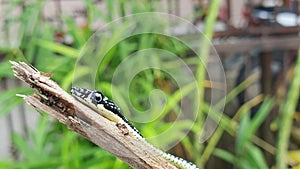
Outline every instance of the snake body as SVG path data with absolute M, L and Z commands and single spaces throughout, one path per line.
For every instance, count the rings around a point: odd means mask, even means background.
M 120 108 L 112 101 L 107 98 L 104 94 L 100 92 L 95 90 L 91 90 L 83 88 L 76 87 L 72 87 L 71 90 L 72 95 L 78 100 L 84 104 L 91 108 L 104 117 L 117 124 L 124 124 L 131 134 L 138 139 L 145 142 L 145 146 L 146 145 L 156 152 L 162 157 L 180 169 L 199 169 L 196 165 L 181 158 L 175 156 L 171 154 L 165 152 L 155 147 L 151 144 L 145 140 L 145 139 L 140 133 L 126 118 L 121 112 Z

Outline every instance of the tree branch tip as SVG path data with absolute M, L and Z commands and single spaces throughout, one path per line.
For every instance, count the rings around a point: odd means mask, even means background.
M 18 63 L 17 62 L 10 60 L 9 61 L 10 63 L 14 65 Z
M 39 111 L 44 111 L 55 118 L 60 122 L 66 125 L 70 129 L 78 133 L 89 140 L 127 163 L 134 168 L 145 169 L 156 168 L 175 169 L 176 166 L 161 156 L 158 152 L 154 151 L 152 146 L 149 146 L 147 142 L 142 139 L 138 139 L 132 135 L 126 135 L 113 123 L 106 118 L 102 116 L 95 110 L 75 99 L 55 82 L 51 78 L 52 74 L 45 73 L 38 70 L 33 66 L 24 62 L 18 62 L 9 60 L 12 65 L 14 76 L 28 84 L 31 88 L 35 89 L 36 93 L 32 95 L 15 94 L 16 96 L 24 99 L 27 104 L 31 106 L 41 114 L 43 114 Z
M 27 95 L 20 94 L 16 94 L 17 97 L 20 97 L 25 99 L 27 96 Z

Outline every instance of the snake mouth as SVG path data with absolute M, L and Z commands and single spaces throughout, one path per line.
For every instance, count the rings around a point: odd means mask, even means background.
M 87 99 L 93 92 L 93 91 L 88 89 L 77 87 L 71 87 L 71 94 L 76 97 L 79 98 L 83 99 Z

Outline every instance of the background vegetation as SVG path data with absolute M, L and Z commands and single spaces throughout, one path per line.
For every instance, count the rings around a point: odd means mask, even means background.
M 202 120 L 210 109 L 209 104 L 204 101 L 205 86 L 203 82 L 205 78 L 205 65 L 192 61 L 189 50 L 174 40 L 165 40 L 162 36 L 149 34 L 134 37 L 123 41 L 114 48 L 107 54 L 109 59 L 104 66 L 112 71 L 117 67 L 119 62 L 125 57 L 137 50 L 154 47 L 170 51 L 180 56 L 188 63 L 196 65 L 199 77 L 198 82 L 202 87 L 202 99 L 197 121 L 188 135 L 176 146 L 170 152 L 193 162 L 203 168 L 212 156 L 225 160 L 236 168 L 256 168 L 261 169 L 273 167 L 284 169 L 286 163 L 293 164 L 300 161 L 300 153 L 296 151 L 288 153 L 289 138 L 299 96 L 300 76 L 300 62 L 299 58 L 293 69 L 293 76 L 285 99 L 274 96 L 266 96 L 260 95 L 241 106 L 236 112 L 234 117 L 223 115 L 217 130 L 205 144 L 199 144 L 197 140 L 197 134 L 201 128 Z M 7 16 L 11 16 L 4 26 L 7 32 L 17 23 L 22 27 L 23 32 L 17 32 L 21 39 L 20 44 L 15 47 L 7 46 L 0 47 L 0 80 L 14 79 L 8 60 L 23 61 L 30 63 L 43 72 L 53 73 L 53 79 L 68 91 L 72 83 L 74 65 L 81 49 L 93 32 L 92 26 L 97 18 L 109 23 L 116 17 L 121 17 L 131 13 L 150 12 L 158 5 L 157 1 L 143 1 L 105 0 L 106 12 L 102 11 L 89 0 L 83 0 L 86 6 L 87 23 L 83 26 L 78 26 L 72 18 L 68 16 L 61 17 L 61 22 L 65 24 L 66 28 L 57 29 L 42 17 L 43 6 L 46 1 L 34 1 L 30 3 L 22 10 L 21 14 L 16 16 L 12 14 L 15 8 L 24 5 L 23 0 L 9 2 L 9 7 L 6 12 Z M 30 130 L 28 137 L 15 133 L 12 138 L 18 157 L 14 159 L 1 159 L 0 168 L 20 168 L 24 169 L 45 168 L 65 168 L 80 169 L 113 168 L 124 169 L 129 167 L 118 159 L 84 139 L 57 122 L 47 121 L 47 114 L 42 115 L 37 126 L 34 130 Z M 170 107 L 176 107 L 178 101 L 177 90 L 171 87 L 172 79 L 162 73 L 153 70 L 144 72 L 135 79 L 134 84 L 141 87 L 131 91 L 132 101 L 139 109 L 147 109 L 147 103 L 148 93 L 154 89 L 159 88 L 167 91 L 168 99 L 173 100 Z M 278 132 L 277 145 L 271 145 L 256 136 L 256 132 L 269 114 L 275 107 L 279 107 L 279 114 L 274 122 L 275 128 Z M 24 102 L 19 98 L 15 97 L 15 93 L 33 93 L 29 88 L 21 86 L 0 93 L 0 115 L 5 116 L 15 107 Z M 134 124 L 144 136 L 155 136 L 170 125 L 170 116 L 178 110 L 173 108 L 164 116 L 148 125 Z M 211 39 L 220 1 L 214 0 L 211 4 L 207 19 L 205 33 L 207 37 Z M 229 92 L 226 97 L 218 105 L 229 103 L 241 92 L 254 82 L 254 78 L 250 76 Z M 222 135 L 229 134 L 233 141 L 234 151 L 228 151 L 217 146 L 222 140 Z M 107 95 L 110 95 L 109 89 L 112 73 L 107 73 L 99 85 Z M 200 47 L 203 59 L 208 56 L 208 45 L 203 43 Z M 265 151 L 276 159 L 276 163 L 269 165 L 265 159 Z M 173 135 L 163 143 L 167 145 L 173 142 L 177 135 Z M 184 131 L 187 125 L 183 123 L 177 127 Z M 258 106 L 256 113 L 251 112 L 253 106 Z M 70 41 L 66 40 L 69 35 L 73 39 Z M 217 105 L 213 110 L 218 111 Z M 88 72 L 82 71 L 83 75 Z

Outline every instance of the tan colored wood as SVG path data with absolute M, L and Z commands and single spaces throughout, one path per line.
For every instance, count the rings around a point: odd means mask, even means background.
M 59 85 L 50 79 L 52 75 L 38 71 L 37 69 L 22 62 L 15 62 L 11 61 L 12 66 L 15 76 L 28 84 L 32 88 L 36 90 L 36 94 L 28 96 L 24 95 L 18 95 L 23 97 L 27 104 L 28 104 L 37 110 L 41 110 L 49 114 L 55 118 L 60 122 L 68 126 L 68 128 L 78 133 L 97 145 L 119 158 L 134 168 L 143 169 L 176 169 L 176 167 L 164 159 L 151 148 L 145 140 L 140 140 L 130 134 L 123 131 L 127 129 L 126 128 L 118 126 L 114 123 L 103 117 L 93 110 L 75 99 L 68 93 L 62 89 Z

